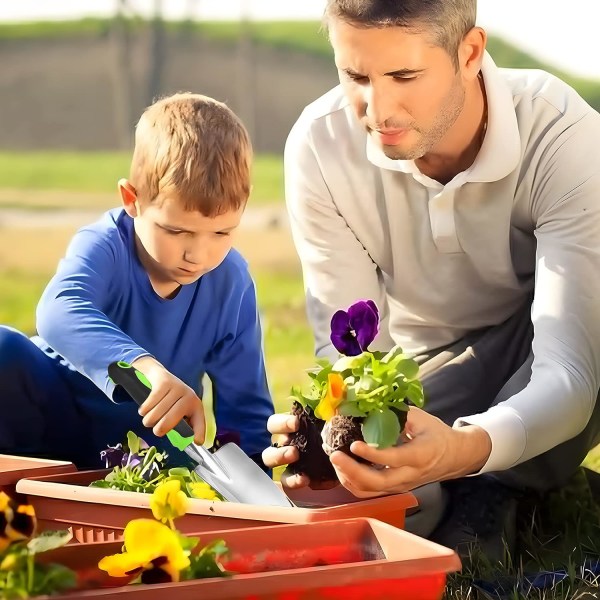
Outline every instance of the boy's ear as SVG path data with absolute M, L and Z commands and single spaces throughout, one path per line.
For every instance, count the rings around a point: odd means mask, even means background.
M 118 181 L 118 187 L 124 208 L 128 215 L 133 218 L 139 215 L 137 197 L 137 193 L 133 185 L 126 179 L 124 177 Z

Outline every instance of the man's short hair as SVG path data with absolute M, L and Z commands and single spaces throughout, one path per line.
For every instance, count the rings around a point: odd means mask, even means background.
M 434 45 L 446 49 L 456 67 L 458 63 L 458 48 L 466 33 L 476 25 L 476 0 L 327 0 L 324 17 L 325 27 L 331 19 L 340 19 L 358 27 L 375 28 L 396 26 L 431 32 Z
M 134 152 L 130 172 L 130 181 L 135 188 L 140 201 L 154 202 L 172 196 L 182 203 L 185 210 L 199 211 L 206 216 L 215 216 L 242 207 L 247 201 L 251 189 L 250 176 L 252 156 L 251 143 L 246 129 L 238 117 L 224 104 L 206 96 L 189 93 L 179 93 L 159 100 L 145 110 L 136 127 Z

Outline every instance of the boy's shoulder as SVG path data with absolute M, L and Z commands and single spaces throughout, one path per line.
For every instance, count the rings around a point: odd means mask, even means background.
M 252 281 L 247 261 L 238 250 L 232 247 L 223 261 L 213 272 L 217 275 L 219 275 L 228 279 L 234 279 L 243 284 L 246 284 Z
M 110 249 L 113 253 L 116 252 L 126 251 L 130 247 L 129 243 L 132 229 L 131 219 L 122 208 L 116 208 L 105 212 L 95 221 L 80 228 L 73 238 L 73 243 L 98 246 L 104 246 Z

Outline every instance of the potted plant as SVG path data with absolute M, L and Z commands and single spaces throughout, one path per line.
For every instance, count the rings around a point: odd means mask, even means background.
M 333 363 L 327 359 L 318 360 L 316 367 L 307 372 L 311 380 L 309 388 L 293 387 L 290 398 L 293 402 L 292 413 L 299 417 L 299 430 L 290 436 L 290 444 L 298 448 L 300 459 L 289 467 L 292 472 L 305 474 L 313 481 L 324 481 L 337 479 L 328 456 L 338 449 L 351 455 L 350 448 L 352 442 L 360 440 L 381 449 L 397 444 L 404 426 L 410 405 L 422 407 L 424 403 L 423 387 L 418 379 L 418 364 L 397 345 L 387 352 L 368 350 L 379 330 L 379 310 L 372 300 L 359 300 L 346 310 L 339 310 L 332 316 L 330 339 L 341 356 Z
M 109 446 L 101 452 L 101 458 L 105 463 L 106 467 L 113 469 L 102 479 L 93 481 L 89 485 L 93 487 L 114 489 L 145 493 L 153 493 L 160 484 L 167 481 L 175 480 L 179 481 L 183 493 L 192 498 L 203 499 L 222 502 L 224 498 L 194 472 L 185 467 L 166 468 L 165 464 L 168 457 L 167 452 L 159 452 L 156 447 L 150 446 L 133 432 L 129 430 L 125 443 L 120 443 L 115 446 Z

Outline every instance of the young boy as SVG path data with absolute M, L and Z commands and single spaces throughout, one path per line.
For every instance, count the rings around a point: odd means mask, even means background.
M 239 435 L 241 447 L 256 460 L 270 440 L 265 423 L 273 408 L 266 381 L 254 285 L 243 258 L 231 245 L 250 192 L 251 145 L 245 127 L 226 105 L 206 97 L 187 93 L 164 98 L 148 108 L 137 124 L 130 179 L 118 181 L 123 207 L 109 211 L 97 222 L 76 233 L 37 307 L 37 336 L 30 339 L 13 329 L 0 326 L 0 453 L 38 455 L 70 460 L 80 468 L 101 466 L 99 451 L 122 440 L 129 428 L 152 444 L 175 453 L 163 436 L 186 416 L 200 444 L 204 439 L 201 379 L 206 372 L 213 383 L 217 427 Z M 147 376 L 153 391 L 140 409 L 119 386 L 116 390 L 106 372 L 110 362 L 126 360 Z

